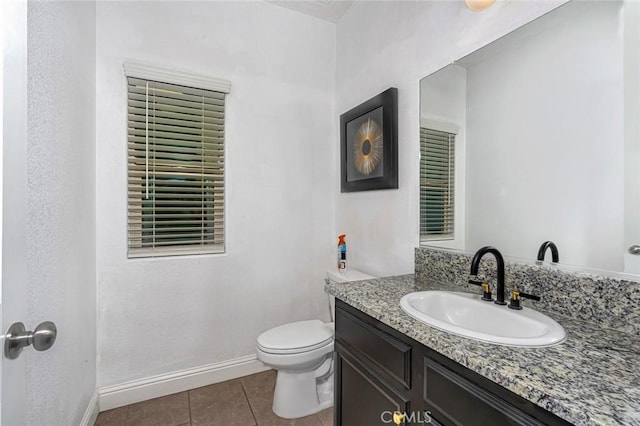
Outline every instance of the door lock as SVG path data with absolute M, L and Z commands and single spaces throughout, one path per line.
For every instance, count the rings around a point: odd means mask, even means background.
M 38 351 L 44 351 L 50 348 L 55 342 L 57 334 L 57 329 L 54 323 L 50 321 L 45 321 L 38 325 L 34 331 L 26 331 L 24 324 L 21 322 L 17 322 L 11 325 L 5 336 L 4 351 L 5 356 L 9 359 L 16 359 L 21 353 L 23 348 L 33 344 L 34 349 Z

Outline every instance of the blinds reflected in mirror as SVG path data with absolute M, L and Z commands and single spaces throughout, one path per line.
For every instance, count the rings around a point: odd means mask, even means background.
M 128 95 L 128 257 L 144 257 L 187 254 L 224 252 L 224 117 L 225 93 L 131 77 L 127 77 Z
M 455 186 L 455 134 L 421 127 L 420 142 L 420 241 L 447 240 L 454 238 Z

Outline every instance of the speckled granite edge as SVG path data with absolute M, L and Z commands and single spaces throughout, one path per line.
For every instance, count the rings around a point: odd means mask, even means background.
M 519 289 L 524 292 L 540 296 L 542 301 L 536 302 L 525 300 L 523 304 L 539 309 L 591 322 L 600 326 L 638 335 L 640 331 L 640 283 L 628 280 L 580 272 L 564 270 L 552 265 L 529 265 L 505 261 L 505 298 L 512 289 Z M 437 282 L 450 283 L 461 288 L 472 287 L 467 283 L 472 255 L 424 247 L 420 247 L 415 249 L 415 277 L 418 288 L 425 287 Z M 479 277 L 489 279 L 495 292 L 495 282 L 496 270 L 494 257 L 489 254 L 482 258 Z
M 411 275 L 345 283 L 338 283 L 328 280 L 325 288 L 329 293 L 402 333 L 564 419 L 576 425 L 640 425 L 640 339 L 636 336 L 602 328 L 592 323 L 550 314 L 567 330 L 566 342 L 548 348 L 517 348 L 487 344 L 458 336 L 432 328 L 404 313 L 399 306 L 400 297 L 410 292 L 426 289 L 460 290 L 454 285 L 417 283 Z

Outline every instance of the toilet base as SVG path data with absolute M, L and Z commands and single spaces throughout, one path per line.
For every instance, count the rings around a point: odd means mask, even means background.
M 316 371 L 289 373 L 285 371 L 279 370 L 277 374 L 272 410 L 279 417 L 290 419 L 308 416 L 333 406 L 333 374 L 318 378 Z

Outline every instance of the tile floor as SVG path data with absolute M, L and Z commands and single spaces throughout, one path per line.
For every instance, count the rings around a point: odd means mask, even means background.
M 172 426 L 195 425 L 254 426 L 333 426 L 333 407 L 311 416 L 293 420 L 279 418 L 271 410 L 276 373 L 274 369 L 264 372 L 196 389 L 130 405 L 99 413 L 95 426 Z

